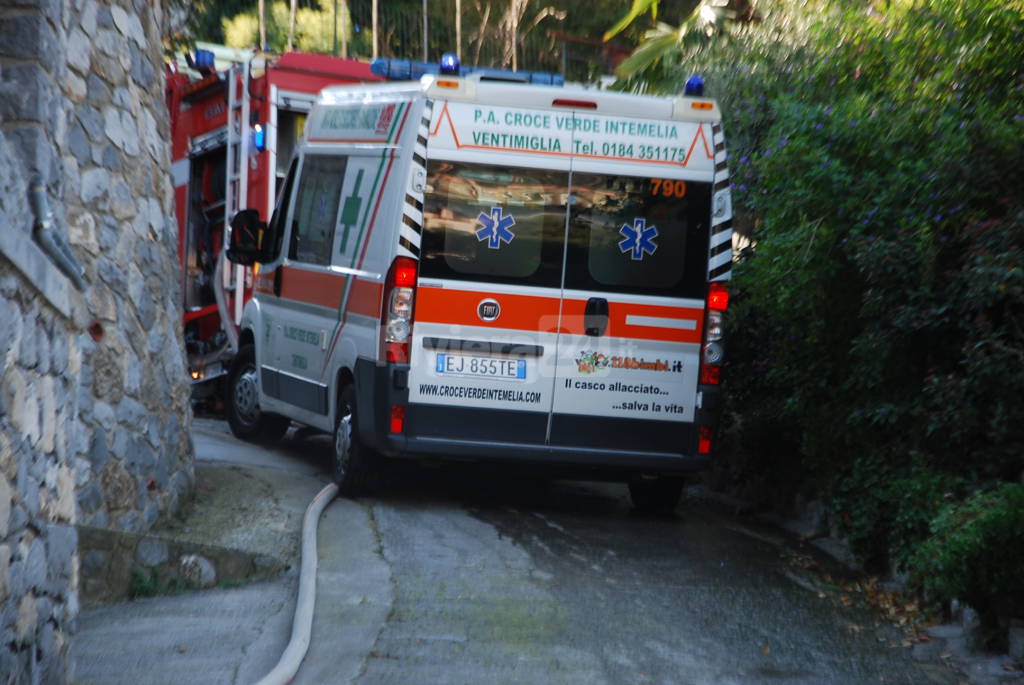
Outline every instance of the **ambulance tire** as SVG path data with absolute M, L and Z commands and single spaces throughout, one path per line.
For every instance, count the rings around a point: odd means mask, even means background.
M 680 500 L 684 484 L 683 479 L 677 478 L 660 477 L 655 479 L 635 479 L 630 481 L 628 485 L 633 505 L 636 510 L 648 514 L 669 515 L 673 513 Z
M 233 361 L 228 375 L 225 396 L 225 408 L 230 429 L 237 438 L 248 441 L 268 443 L 275 442 L 284 436 L 290 425 L 289 419 L 278 415 L 260 412 L 258 401 L 255 356 L 255 349 L 252 344 L 242 345 Z
M 356 392 L 351 384 L 342 389 L 336 414 L 332 464 L 333 481 L 338 485 L 340 494 L 350 496 L 360 494 L 366 490 L 371 477 L 372 468 L 371 461 L 373 457 L 372 450 L 361 442 L 358 431 Z

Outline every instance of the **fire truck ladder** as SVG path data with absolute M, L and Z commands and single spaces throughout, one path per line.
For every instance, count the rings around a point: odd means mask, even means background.
M 228 109 L 226 155 L 226 174 L 224 245 L 221 253 L 223 258 L 230 243 L 230 221 L 236 212 L 247 207 L 247 199 L 250 141 L 250 83 L 251 63 L 248 59 L 245 63 L 234 63 L 228 71 Z M 233 293 L 233 311 L 228 314 L 226 324 L 239 325 L 242 316 L 245 282 L 245 267 L 238 265 L 231 266 L 225 265 L 224 282 L 225 290 Z M 235 340 L 233 327 L 228 334 L 230 339 Z

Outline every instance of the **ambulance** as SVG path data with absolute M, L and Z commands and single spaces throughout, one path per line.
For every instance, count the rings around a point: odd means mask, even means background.
M 687 476 L 709 466 L 718 412 L 723 319 L 731 267 L 731 203 L 719 107 L 692 80 L 685 95 L 659 98 L 439 72 L 411 81 L 325 88 L 311 110 L 272 217 L 265 225 L 256 210 L 240 212 L 231 225 L 229 260 L 259 266 L 253 295 L 240 320 L 240 349 L 229 373 L 226 405 L 232 431 L 245 439 L 277 437 L 292 421 L 334 434 L 334 476 L 343 494 L 359 493 L 383 458 L 517 464 L 586 479 L 627 481 L 636 508 L 663 511 L 675 508 Z

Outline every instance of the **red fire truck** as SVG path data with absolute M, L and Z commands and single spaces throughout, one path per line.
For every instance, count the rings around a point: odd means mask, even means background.
M 166 95 L 172 139 L 172 172 L 178 221 L 184 331 L 194 399 L 213 396 L 237 346 L 236 328 L 252 289 L 253 269 L 226 263 L 222 256 L 228 219 L 241 208 L 258 208 L 268 221 L 306 117 L 319 91 L 329 85 L 383 80 L 371 72 L 369 63 L 320 55 L 293 53 L 273 56 L 203 44 L 194 54 L 168 64 Z

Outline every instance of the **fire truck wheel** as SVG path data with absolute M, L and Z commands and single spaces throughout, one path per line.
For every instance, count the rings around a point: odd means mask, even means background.
M 681 497 L 684 481 L 678 478 L 659 477 L 655 479 L 635 479 L 630 481 L 628 485 L 633 505 L 640 512 L 664 515 L 671 514 L 678 504 Z
M 281 438 L 287 430 L 290 423 L 286 417 L 264 413 L 259 409 L 257 375 L 254 346 L 250 344 L 241 347 L 234 359 L 228 376 L 225 403 L 228 422 L 233 434 L 240 439 L 257 442 L 272 442 Z
M 357 422 L 356 395 L 353 385 L 348 385 L 341 391 L 335 426 L 334 452 L 332 463 L 333 478 L 339 488 L 339 492 L 344 495 L 354 495 L 366 489 L 371 470 L 370 461 L 372 457 L 371 450 L 360 441 L 358 434 Z

